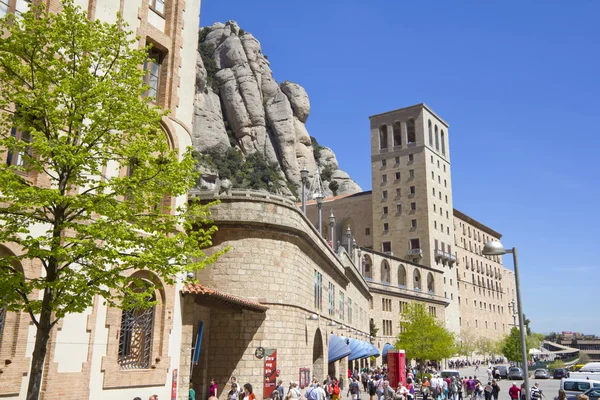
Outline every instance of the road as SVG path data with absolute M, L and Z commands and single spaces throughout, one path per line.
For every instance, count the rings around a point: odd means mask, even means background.
M 543 400 L 552 400 L 557 396 L 560 385 L 560 380 L 556 379 L 546 379 L 538 380 L 530 378 L 529 381 L 530 386 L 538 382 L 540 383 L 540 388 L 544 396 Z M 461 377 L 468 376 L 477 376 L 484 385 L 487 383 L 487 375 L 486 368 L 481 367 L 479 371 L 475 371 L 475 367 L 468 367 L 459 369 Z M 504 379 L 498 382 L 501 389 L 499 400 L 509 400 L 510 398 L 508 392 L 514 382 L 519 388 L 523 382 L 522 380 L 509 381 Z M 347 389 L 341 392 L 343 393 L 342 399 L 345 400 L 351 399 L 351 396 L 347 396 Z M 361 392 L 361 400 L 369 400 L 369 397 L 367 393 Z M 530 377 L 534 372 L 530 371 Z

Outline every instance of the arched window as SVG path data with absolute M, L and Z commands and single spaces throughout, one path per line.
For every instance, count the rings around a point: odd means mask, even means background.
M 445 131 L 441 130 L 441 140 L 442 154 L 445 155 L 445 151 L 446 151 L 445 147 L 445 143 L 444 132 Z
M 153 331 L 155 315 L 155 306 L 145 308 L 137 308 L 123 309 L 122 314 L 120 330 L 118 354 L 118 362 L 121 369 L 146 369 L 150 368 L 151 362 Z M 149 301 L 155 301 L 157 298 L 153 294 Z M 140 287 L 139 292 L 144 290 Z
M 439 151 L 439 143 L 438 128 L 436 124 L 435 127 L 435 147 L 436 151 Z
M 433 142 L 432 125 L 431 120 L 429 120 L 428 123 L 428 129 L 429 145 L 432 146 L 433 146 Z
M 411 119 L 408 120 L 406 124 L 407 128 L 407 138 L 408 144 L 412 144 L 416 143 L 415 121 L 415 120 L 411 118 Z
M 421 290 L 421 278 L 420 273 L 418 269 L 416 269 L 414 270 L 413 279 L 413 286 L 414 290 Z
M 435 287 L 433 274 L 430 272 L 428 273 L 427 282 L 427 288 L 429 293 L 435 293 Z
M 365 255 L 363 257 L 363 276 L 367 279 L 372 279 L 372 261 L 370 257 L 371 256 Z
M 385 260 L 383 260 L 381 264 L 381 281 L 386 283 L 390 283 L 390 270 L 389 263 Z
M 393 145 L 396 146 L 400 146 L 402 145 L 401 132 L 401 123 L 396 121 L 393 125 Z
M 388 136 L 387 127 L 386 125 L 382 125 L 379 130 L 379 135 L 380 149 L 387 149 L 388 147 Z
M 400 264 L 398 270 L 398 285 L 404 287 L 406 287 L 407 283 L 407 276 L 406 267 L 405 269 L 404 265 Z

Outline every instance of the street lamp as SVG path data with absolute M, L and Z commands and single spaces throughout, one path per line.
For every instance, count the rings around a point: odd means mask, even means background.
M 492 241 L 485 244 L 483 251 L 482 250 L 483 255 L 492 256 L 497 256 L 509 253 L 513 254 L 513 260 L 515 277 L 516 293 L 518 311 L 520 335 L 522 354 L 522 363 L 524 374 L 524 379 L 525 393 L 528 399 L 529 395 L 528 365 L 527 360 L 528 358 L 526 344 L 526 333 L 524 327 L 524 321 L 521 297 L 520 284 L 519 279 L 517 250 L 514 246 L 512 249 L 505 249 L 503 245 L 498 241 Z
M 302 208 L 303 214 L 307 215 L 306 214 L 306 186 L 308 179 L 308 175 L 309 171 L 304 167 L 300 170 L 302 186 Z
M 331 211 L 329 218 L 329 239 L 331 243 L 331 247 L 333 248 L 334 246 L 334 233 L 335 221 L 335 217 L 333 213 L 333 211 Z
M 322 207 L 324 196 L 322 192 L 316 192 L 314 196 L 317 202 L 318 212 L 318 225 L 319 235 L 323 236 L 322 235 Z
M 353 238 L 352 243 L 352 258 L 354 263 L 356 264 L 356 250 L 358 246 L 357 245 L 355 238 Z

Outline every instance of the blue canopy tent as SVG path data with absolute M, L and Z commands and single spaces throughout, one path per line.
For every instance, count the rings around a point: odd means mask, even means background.
M 349 357 L 349 361 L 351 361 L 367 357 L 370 350 L 367 343 L 363 341 L 349 338 L 349 342 L 350 341 L 349 345 L 352 352 Z
M 395 349 L 393 348 L 395 347 L 388 343 L 386 343 L 383 348 L 381 353 L 384 363 L 386 363 L 387 355 L 388 351 Z
M 331 334 L 329 339 L 328 362 L 331 363 L 350 355 L 351 354 L 351 350 L 348 344 L 348 339 L 338 336 Z

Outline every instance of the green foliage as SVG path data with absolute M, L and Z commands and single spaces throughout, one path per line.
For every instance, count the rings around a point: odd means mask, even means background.
M 120 16 L 114 24 L 87 19 L 87 13 L 66 0 L 59 14 L 48 13 L 41 4 L 19 18 L 0 18 L 0 109 L 8 111 L 0 113 L 0 149 L 23 156 L 24 164 L 16 166 L 0 165 L 0 225 L 0 241 L 21 249 L 18 255 L 0 257 L 0 291 L 4 305 L 11 311 L 29 313 L 36 330 L 36 342 L 32 358 L 28 398 L 37 398 L 50 330 L 67 314 L 82 312 L 93 305 L 98 294 L 110 305 L 128 307 L 149 307 L 148 294 L 156 289 L 154 281 L 145 282 L 143 294 L 133 289 L 127 276 L 137 270 L 150 271 L 166 284 L 175 284 L 176 277 L 200 269 L 217 258 L 220 254 L 204 255 L 202 248 L 209 246 L 216 227 L 210 222 L 207 206 L 192 204 L 172 210 L 164 206 L 163 199 L 185 195 L 196 181 L 195 163 L 189 150 L 180 156 L 177 149 L 171 149 L 159 122 L 167 114 L 142 95 L 149 88 L 141 84 L 145 73 L 140 66 L 147 60 L 148 48 L 138 48 L 138 41 Z M 25 276 L 17 265 L 31 263 L 43 267 L 43 274 Z M 30 142 L 18 141 L 10 134 L 13 127 L 32 136 Z M 23 176 L 35 177 L 48 185 L 36 186 Z M 111 173 L 116 170 L 131 172 L 127 174 Z
M 428 360 L 433 361 L 438 361 L 442 359 L 451 357 L 456 352 L 454 335 L 443 326 L 442 322 L 437 320 L 427 312 L 425 304 L 421 303 L 411 303 L 402 311 L 402 316 L 404 331 L 399 335 L 395 345 L 396 348 L 405 350 L 407 359 L 414 359 L 421 363 Z
M 217 171 L 220 179 L 229 179 L 232 183 L 234 187 L 262 190 L 266 190 L 272 193 L 278 193 L 282 187 L 286 184 L 279 172 L 278 163 L 269 163 L 263 155 L 257 152 L 249 155 L 244 159 L 243 154 L 236 148 L 230 147 L 225 154 L 214 152 L 198 156 L 202 164 L 206 164 Z
M 206 43 L 205 41 L 206 37 L 211 30 L 208 26 L 200 30 L 199 35 L 199 42 L 198 46 L 200 55 L 207 73 L 207 85 L 211 87 L 216 94 L 219 90 L 219 86 L 215 76 L 219 69 L 214 58 L 214 54 L 215 48 L 214 44 Z
M 333 171 L 331 167 L 327 166 L 321 172 L 321 179 L 324 181 L 331 181 Z
M 334 196 L 337 196 L 337 192 L 339 188 L 339 185 L 337 181 L 331 181 L 329 184 L 329 188 L 332 192 Z
M 471 333 L 467 331 L 463 331 L 461 334 L 459 339 L 457 339 L 455 346 L 456 350 L 456 354 L 458 354 L 467 357 L 472 357 L 472 354 L 476 351 L 477 347 L 477 340 Z
M 531 336 L 532 334 L 532 329 L 531 331 L 530 325 L 531 321 L 528 319 L 527 319 L 525 314 L 523 312 L 523 322 L 525 326 L 527 336 Z
M 520 362 L 522 358 L 522 349 L 520 337 L 520 333 L 519 328 L 513 327 L 508 336 L 504 340 L 502 347 L 502 354 L 510 361 L 516 362 Z M 529 348 L 526 348 L 527 356 L 528 354 Z
M 379 330 L 376 325 L 373 319 L 370 319 L 370 336 L 373 336 L 371 337 L 376 338 Z
M 548 365 L 550 372 L 552 372 L 556 369 L 560 369 L 565 368 L 565 363 L 561 360 L 555 360 L 554 362 Z
M 545 335 L 540 333 L 531 333 L 531 334 L 527 336 L 526 341 L 527 339 L 527 346 L 530 348 L 539 348 L 541 345 L 545 337 Z
M 207 36 L 211 31 L 211 28 L 209 27 L 203 27 L 199 32 L 199 43 L 201 43 L 205 41 Z
M 581 351 L 579 353 L 579 359 L 578 363 L 581 364 L 586 364 L 590 362 L 591 360 L 590 356 L 588 354 Z
M 477 351 L 485 357 L 491 356 L 500 353 L 500 349 L 499 342 L 486 337 L 482 337 L 477 340 L 476 345 Z
M 320 145 L 319 144 L 316 138 L 312 136 L 310 136 L 311 142 L 313 149 L 313 155 L 314 157 L 316 162 L 318 163 L 321 157 L 321 151 L 324 147 Z

